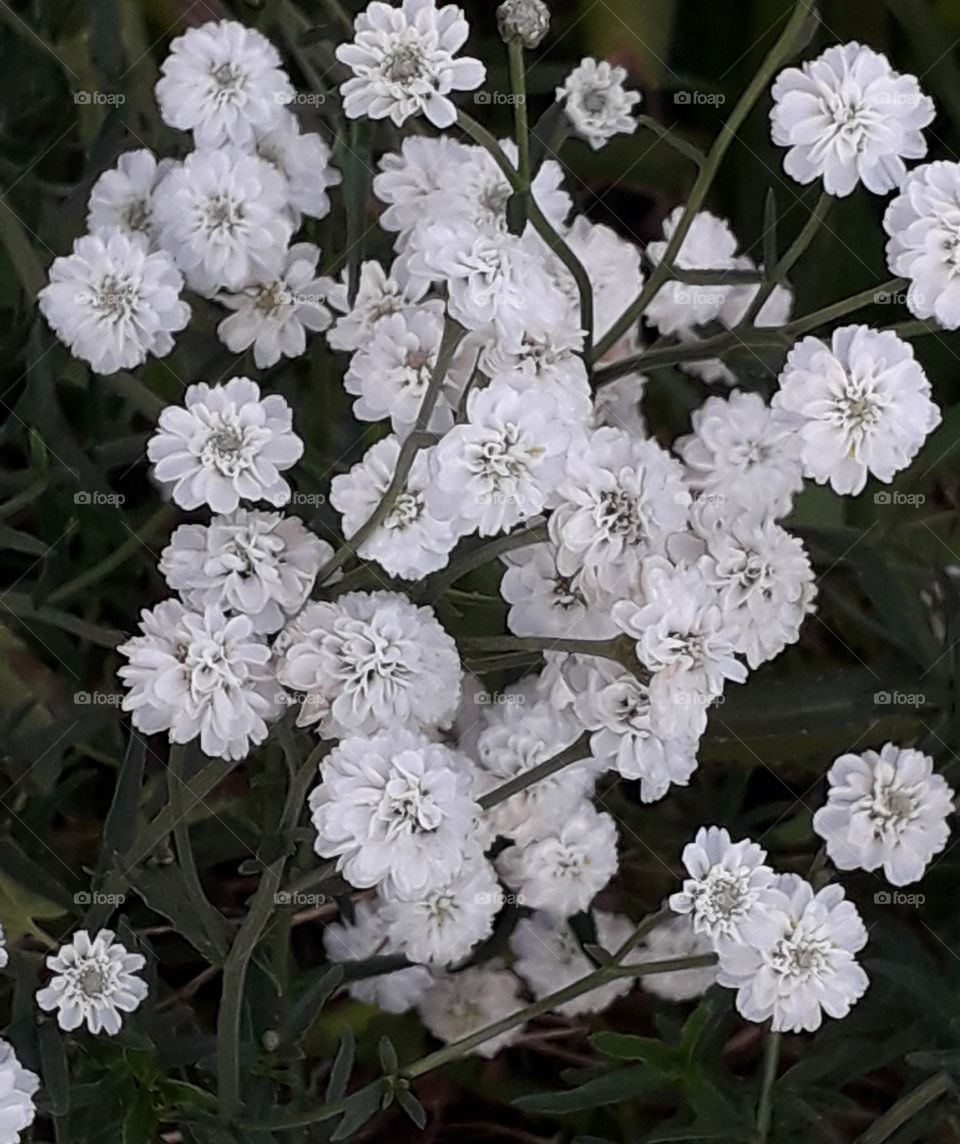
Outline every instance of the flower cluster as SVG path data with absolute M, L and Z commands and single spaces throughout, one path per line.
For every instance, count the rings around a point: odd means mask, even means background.
M 321 250 L 311 243 L 290 243 L 304 216 L 323 219 L 330 211 L 329 188 L 341 182 L 329 146 L 320 134 L 303 130 L 289 106 L 296 95 L 275 48 L 260 32 L 225 19 L 191 29 L 174 40 L 155 90 L 161 116 L 169 126 L 192 134 L 195 149 L 180 160 L 160 159 L 144 148 L 126 153 L 92 187 L 88 211 L 88 234 L 77 240 L 72 254 L 55 260 L 39 306 L 56 335 L 97 373 L 111 374 L 140 365 L 150 356 L 165 357 L 191 318 L 191 307 L 181 297 L 185 289 L 216 301 L 233 312 L 219 323 L 218 336 L 235 354 L 251 348 L 260 369 L 305 352 L 307 332 L 323 331 L 332 319 L 324 300 L 329 285 L 316 275 Z
M 771 394 L 697 347 L 714 327 L 787 326 L 793 300 L 788 286 L 765 281 L 724 218 L 678 206 L 646 249 L 575 212 L 559 163 L 543 160 L 520 196 L 513 177 L 524 162 L 514 142 L 413 133 L 380 159 L 373 186 L 391 256 L 324 278 L 317 246 L 292 240 L 304 216 L 323 218 L 338 177 L 321 136 L 303 132 L 287 106 L 295 95 L 274 48 L 259 33 L 227 21 L 197 27 L 175 40 L 156 91 L 164 121 L 193 135 L 194 150 L 175 163 L 134 151 L 95 184 L 86 236 L 53 267 L 40 307 L 74 354 L 106 373 L 167 353 L 189 317 L 184 288 L 229 309 L 218 335 L 262 370 L 303 353 L 312 333 L 344 358 L 343 386 L 358 421 L 377 425 L 366 453 L 328 484 L 344 541 L 337 552 L 286 508 L 293 498 L 287 475 L 305 453 L 287 401 L 246 377 L 189 386 L 182 403 L 165 408 L 147 448 L 155 482 L 179 508 L 213 515 L 178 527 L 159 560 L 172 597 L 143 612 L 140 632 L 120 646 L 126 707 L 137 729 L 230 761 L 243 760 L 287 708 L 328 747 L 309 801 L 315 848 L 357 892 L 353 911 L 324 931 L 331 959 L 403 956 L 403 969 L 350 983 L 352 994 L 394 1013 L 417 1008 L 429 1030 L 447 1041 L 467 1034 L 591 972 L 571 917 L 588 915 L 602 950 L 626 949 L 634 925 L 596 901 L 619 871 L 618 825 L 597 794 L 600 777 L 632 781 L 645 804 L 695 780 L 700 742 L 725 691 L 796 643 L 817 594 L 810 558 L 787 520 L 807 478 L 851 495 L 906 468 L 941 417 L 911 346 L 894 332 L 853 324 L 795 343 Z M 779 1029 L 816 1029 L 825 1013 L 842 1017 L 868 986 L 856 959 L 867 932 L 843 889 L 773 872 L 759 846 L 709 827 L 683 852 L 688 879 L 624 964 L 694 957 L 696 965 L 653 978 L 651 993 L 685 1001 L 716 982 L 735 989 L 741 1014 Z M 914 280 L 912 306 L 960 325 L 956 230 L 957 164 L 935 164 L 906 175 L 903 158 L 921 158 L 932 107 L 916 83 L 860 45 L 847 45 L 776 81 L 773 123 L 791 174 L 843 195 L 859 180 L 878 193 L 904 187 L 887 212 L 891 263 Z M 441 131 L 458 120 L 451 96 L 483 83 L 482 65 L 458 54 L 470 31 L 460 9 L 431 0 L 373 1 L 336 57 L 350 73 L 341 89 L 346 115 L 403 124 L 420 114 Z M 837 868 L 883 869 L 897 885 L 912 881 L 944 846 L 952 793 L 922 754 L 890 748 L 834 763 L 828 802 L 814 821 Z M 465 666 L 438 596 L 488 543 L 510 632 L 544 654 L 544 664 L 491 697 Z M 104 934 L 80 934 L 49 963 L 57 975 L 38 998 L 65 1026 L 112 1032 L 144 995 L 138 960 Z M 674 441 L 654 437 L 639 410 L 645 379 L 633 371 L 645 327 L 682 347 L 702 401 Z M 638 125 L 625 70 L 587 58 L 556 92 L 571 128 L 596 149 Z M 508 960 L 467 964 L 509 903 Z M 624 975 L 564 1004 L 566 1015 L 598 1011 L 630 987 Z M 510 5 L 500 18 L 520 41 L 540 35 Z M 477 1048 L 491 1055 L 519 1032 L 519 1024 Z M 600 385 L 598 370 L 611 366 L 618 380 Z

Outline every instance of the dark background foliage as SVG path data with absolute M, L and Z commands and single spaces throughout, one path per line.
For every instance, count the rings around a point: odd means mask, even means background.
M 90 184 L 122 151 L 139 146 L 178 156 L 188 142 L 159 122 L 151 90 L 169 39 L 187 24 L 226 14 L 262 26 L 280 45 L 299 89 L 328 97 L 302 109 L 306 120 L 334 139 L 346 182 L 330 217 L 307 232 L 324 247 L 326 271 L 389 252 L 368 195 L 370 158 L 397 144 L 391 129 L 344 124 L 335 96 L 336 5 L 282 0 L 0 0 L 0 561 L 0 919 L 19 948 L 0 987 L 6 1033 L 47 1081 L 38 1139 L 143 1142 L 178 1130 L 196 1142 L 328 1139 L 329 1124 L 272 1135 L 221 1129 L 211 1108 L 220 963 L 265 865 L 292 851 L 292 875 L 308 878 L 313 863 L 302 833 L 275 831 L 286 771 L 282 744 L 261 751 L 189 811 L 190 837 L 202 884 L 221 922 L 195 916 L 184 874 L 165 838 L 146 852 L 129 848 L 167 799 L 166 743 L 132 741 L 115 699 L 116 639 L 165 594 L 155 563 L 176 518 L 149 483 L 143 450 L 153 417 L 192 380 L 261 374 L 216 341 L 214 307 L 196 300 L 194 321 L 173 355 L 128 377 L 94 378 L 39 322 L 33 300 L 49 262 L 82 232 Z M 809 824 L 834 755 L 894 740 L 924 748 L 957 786 L 958 545 L 960 337 L 928 334 L 915 340 L 945 421 L 884 500 L 873 483 L 854 500 L 809 488 L 789 523 L 807 542 L 819 572 L 820 608 L 795 646 L 714 710 L 695 783 L 646 808 L 628 782 L 604 795 L 625 843 L 622 872 L 601 903 L 638 917 L 655 908 L 677 880 L 679 850 L 699 823 L 716 822 L 763 840 L 778 867 L 807 873 L 818 849 Z M 602 1017 L 541 1020 L 493 1063 L 469 1059 L 417 1082 L 431 1140 L 751 1140 L 763 1032 L 736 1019 L 728 992 L 694 1007 L 664 1005 L 638 990 Z M 847 1020 L 786 1042 L 772 1139 L 779 1141 L 960 1141 L 960 1118 L 946 1094 L 960 1074 L 960 930 L 956 851 L 937 858 L 914 898 L 895 900 L 879 876 L 843 877 L 869 926 L 870 992 Z M 534 116 L 581 54 L 604 55 L 629 67 L 644 94 L 646 112 L 706 148 L 785 20 L 787 0 L 557 0 L 553 34 L 532 57 L 529 80 Z M 390 1018 L 340 996 L 323 1006 L 321 924 L 348 904 L 344 886 L 329 881 L 316 908 L 280 911 L 251 962 L 240 1056 L 245 1098 L 255 1119 L 309 1083 L 322 1093 L 342 1029 L 356 1034 L 354 1081 L 377 1075 L 379 1038 L 388 1035 L 404 1063 L 431 1046 L 415 1017 Z M 122 932 L 148 952 L 153 997 L 115 1042 L 63 1038 L 31 1010 L 46 933 L 54 939 L 114 914 L 106 873 L 126 854 Z M 827 0 L 813 45 L 860 38 L 919 76 L 941 110 L 930 134 L 932 157 L 956 157 L 960 128 L 960 4 L 949 0 Z M 692 181 L 691 165 L 647 130 L 596 153 L 573 141 L 562 153 L 580 209 L 642 243 L 653 236 Z M 303 515 L 334 543 L 336 519 L 321 504 L 331 476 L 360 455 L 377 431 L 353 423 L 339 381 L 344 365 L 317 337 L 305 357 L 261 377 L 292 401 L 308 454 L 295 473 L 298 490 L 319 503 Z M 763 99 L 726 159 L 708 206 L 730 218 L 743 246 L 760 262 L 773 212 L 780 251 L 801 228 L 819 193 L 786 180 L 769 137 Z M 839 204 L 793 276 L 801 315 L 886 281 L 881 200 L 860 192 Z M 440 603 L 441 618 L 459 632 L 503 630 L 494 567 L 479 570 Z M 685 430 L 704 388 L 671 368 L 651 374 L 645 411 L 664 443 Z M 466 4 L 494 92 L 510 90 L 491 0 Z M 741 385 L 770 392 L 782 350 L 735 360 Z M 421 1135 L 396 1109 L 361 1130 L 365 1139 L 414 1139 Z M 651 1037 L 619 1061 L 589 1036 L 605 1029 Z M 909 318 L 896 299 L 867 308 L 864 319 L 883 326 Z M 470 111 L 508 133 L 510 109 L 494 102 Z M 486 953 L 504 947 L 509 915 Z

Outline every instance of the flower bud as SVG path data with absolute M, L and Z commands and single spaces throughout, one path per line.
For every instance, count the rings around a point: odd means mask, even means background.
M 543 0 L 504 0 L 497 11 L 498 24 L 501 36 L 506 43 L 515 38 L 519 39 L 526 49 L 534 49 L 543 41 L 549 29 L 550 23 L 550 13 Z

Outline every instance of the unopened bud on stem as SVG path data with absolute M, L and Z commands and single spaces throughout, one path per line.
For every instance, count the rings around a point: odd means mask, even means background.
M 525 49 L 536 49 L 545 37 L 550 27 L 550 13 L 543 0 L 504 0 L 497 10 L 498 24 L 501 36 L 506 43 L 518 38 Z

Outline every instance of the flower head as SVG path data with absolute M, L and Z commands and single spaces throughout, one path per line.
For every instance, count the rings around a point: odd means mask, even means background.
M 638 123 L 631 112 L 641 99 L 640 93 L 627 91 L 623 85 L 628 76 L 625 68 L 612 66 L 608 62 L 585 58 L 567 77 L 563 85 L 556 90 L 557 101 L 562 103 L 573 127 L 595 150 L 599 150 L 616 134 L 633 134 Z
M 8 1041 L 0 1039 L 0 1144 L 16 1144 L 21 1139 L 20 1133 L 32 1124 L 36 1115 L 35 1095 L 40 1086 L 40 1079 L 36 1074 L 22 1066 L 13 1047 Z
M 55 973 L 50 982 L 37 993 L 37 1004 L 46 1012 L 57 1010 L 59 1027 L 68 1031 L 76 1030 L 84 1022 L 91 1033 L 113 1035 L 120 1031 L 123 1013 L 130 1013 L 137 1009 L 148 993 L 148 986 L 137 974 L 146 965 L 143 955 L 129 953 L 124 945 L 115 941 L 113 930 L 101 930 L 92 937 L 85 929 L 75 932 L 72 940 L 46 959 L 46 966 Z
M 829 884 L 816 893 L 808 882 L 794 875 L 780 875 L 773 893 L 774 907 L 769 912 L 766 932 L 747 941 L 721 944 L 718 983 L 737 990 L 736 1007 L 745 1018 L 759 1023 L 772 1018 L 772 1031 L 813 1032 L 821 1026 L 823 1013 L 835 1018 L 845 1017 L 870 983 L 854 956 L 867 942 L 867 932 L 855 907 L 845 899 L 843 887 Z
M 354 886 L 366 888 L 383 883 L 386 894 L 408 899 L 422 896 L 452 881 L 463 869 L 478 808 L 472 796 L 473 766 L 468 758 L 415 732 L 398 727 L 369 739 L 345 738 L 324 760 L 320 782 L 309 798 L 316 833 L 315 850 L 323 857 L 338 857 L 337 867 Z
M 251 145 L 257 131 L 268 131 L 278 123 L 295 94 L 289 80 L 281 67 L 278 51 L 261 33 L 236 21 L 221 20 L 192 28 L 172 41 L 170 53 L 163 62 L 156 92 L 162 118 L 170 125 L 181 130 L 192 130 L 198 147 L 218 147 L 228 143 Z
M 840 196 L 850 195 L 859 181 L 873 193 L 884 194 L 901 185 L 907 170 L 902 160 L 923 158 L 927 149 L 922 130 L 936 117 L 933 101 L 923 94 L 915 77 L 896 73 L 885 56 L 854 42 L 830 47 L 818 58 L 781 72 L 773 86 L 772 132 L 774 144 L 790 148 L 783 163 L 786 173 L 804 185 L 821 176 L 827 193 Z
M 145 235 L 108 230 L 76 239 L 72 255 L 55 259 L 50 269 L 50 281 L 39 293 L 38 304 L 49 325 L 74 356 L 89 363 L 94 372 L 107 375 L 142 364 L 148 356 L 165 357 L 174 348 L 173 334 L 185 328 L 190 318 L 190 307 L 180 299 L 184 280 L 166 251 L 150 252 Z
M 949 835 L 948 817 L 952 813 L 954 793 L 941 776 L 933 772 L 933 760 L 923 753 L 888 743 L 879 752 L 868 750 L 859 755 L 847 753 L 836 760 L 828 773 L 828 802 L 815 813 L 812 826 L 826 842 L 829 857 L 840 870 L 862 869 L 872 871 L 882 866 L 885 876 L 894 885 L 905 885 L 919 880 L 933 857 L 945 848 Z
M 448 1042 L 456 1041 L 522 1009 L 524 1004 L 520 996 L 520 982 L 512 973 L 499 967 L 495 961 L 440 976 L 419 1004 L 420 1016 L 428 1030 L 441 1040 Z M 473 1050 L 479 1057 L 492 1058 L 521 1034 L 522 1023 L 513 1028 L 486 1039 Z
M 160 415 L 157 433 L 149 440 L 148 451 L 156 479 L 169 487 L 173 500 L 184 509 L 195 509 L 207 503 L 215 512 L 228 513 L 236 510 L 241 499 L 252 501 L 265 500 L 278 507 L 290 500 L 290 488 L 280 473 L 294 465 L 303 453 L 303 444 L 292 430 L 292 412 L 283 397 L 271 395 L 261 398 L 259 387 L 250 379 L 237 377 L 222 385 L 194 384 L 186 390 L 185 407 L 169 406 Z
M 800 435 L 804 473 L 820 483 L 829 483 L 836 492 L 857 494 L 863 489 L 869 473 L 887 483 L 913 460 L 929 433 L 941 422 L 940 411 L 930 398 L 930 385 L 909 344 L 890 331 L 874 331 L 865 326 L 848 326 L 835 330 L 829 345 L 815 337 L 806 337 L 794 346 L 787 358 L 773 406 Z
M 437 9 L 435 0 L 404 0 L 400 8 L 375 0 L 356 18 L 354 42 L 337 47 L 336 58 L 352 70 L 353 76 L 341 88 L 347 117 L 390 118 L 399 127 L 412 115 L 423 114 L 439 129 L 449 128 L 456 121 L 456 108 L 448 97 L 452 91 L 477 89 L 485 78 L 485 69 L 479 61 L 468 57 L 454 58 L 467 39 L 469 28 L 461 9 L 451 4 Z

